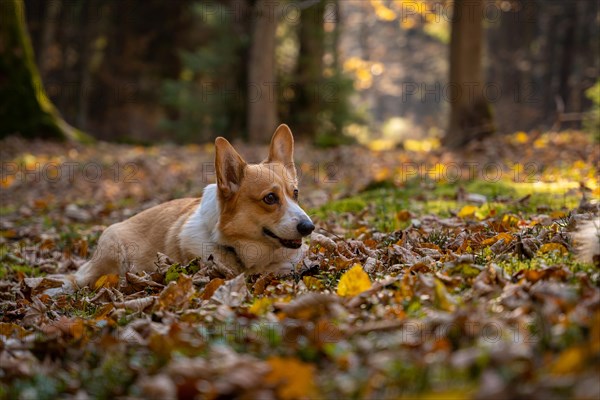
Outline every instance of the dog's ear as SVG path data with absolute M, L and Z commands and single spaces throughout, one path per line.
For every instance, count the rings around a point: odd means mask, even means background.
M 224 198 L 228 198 L 238 190 L 242 180 L 246 163 L 243 158 L 239 155 L 230 143 L 224 137 L 217 137 L 215 141 L 215 148 L 216 152 L 215 159 L 215 166 L 217 178 L 217 185 L 220 192 Z
M 294 141 L 292 133 L 289 127 L 285 124 L 281 124 L 276 130 L 271 140 L 268 157 L 266 161 L 267 163 L 278 162 L 284 165 L 295 177 L 296 173 L 293 156 L 294 150 Z

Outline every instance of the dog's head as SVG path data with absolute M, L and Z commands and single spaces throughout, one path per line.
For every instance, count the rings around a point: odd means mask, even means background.
M 215 164 L 219 200 L 221 212 L 219 223 L 220 233 L 229 243 L 249 241 L 274 248 L 284 247 L 297 250 L 302 244 L 301 238 L 310 234 L 315 228 L 310 218 L 298 204 L 298 181 L 293 159 L 294 143 L 292 133 L 287 125 L 282 125 L 277 128 L 272 138 L 267 159 L 259 164 L 247 164 L 226 139 L 220 137 L 215 140 L 216 153 Z

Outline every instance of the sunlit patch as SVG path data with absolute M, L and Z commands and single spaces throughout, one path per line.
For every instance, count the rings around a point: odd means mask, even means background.
M 441 144 L 438 138 L 428 138 L 427 139 L 419 140 L 408 139 L 403 142 L 404 148 L 409 151 L 416 152 L 424 152 L 426 153 L 439 148 Z
M 396 12 L 389 8 L 385 6 L 382 0 L 370 0 L 372 6 L 374 10 L 376 15 L 380 20 L 387 21 L 391 21 L 396 20 L 397 16 Z
M 395 146 L 395 141 L 390 139 L 376 139 L 369 142 L 368 143 L 367 145 L 371 151 L 381 151 L 392 150 Z
M 529 141 L 529 137 L 527 133 L 522 131 L 521 131 L 514 133 L 510 138 L 513 143 L 520 144 L 524 144 L 528 142 Z

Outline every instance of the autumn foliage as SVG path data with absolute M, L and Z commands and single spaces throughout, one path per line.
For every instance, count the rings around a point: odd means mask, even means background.
M 599 266 L 578 262 L 571 233 L 583 221 L 596 218 L 598 150 L 581 133 L 521 134 L 489 139 L 484 148 L 497 148 L 497 157 L 482 153 L 477 144 L 456 154 L 437 149 L 379 151 L 350 147 L 327 152 L 299 146 L 297 152 L 302 202 L 320 228 L 310 238 L 308 254 L 290 276 L 234 276 L 227 267 L 196 258 L 186 265 L 174 264 L 167 255 L 157 254 L 154 273 L 103 276 L 93 287 L 53 296 L 46 294 L 62 285 L 55 275 L 72 272 L 89 258 L 104 227 L 168 198 L 200 194 L 214 153 L 212 147 L 139 147 L 104 144 L 97 149 L 75 145 L 67 149 L 45 142 L 4 141 L 1 152 L 19 171 L 39 169 L 39 175 L 5 174 L 1 183 L 3 196 L 0 247 L 0 397 L 56 398 L 72 396 L 150 398 L 395 398 L 422 395 L 440 398 L 595 397 L 600 393 L 597 377 L 600 349 Z M 476 162 L 495 163 L 506 173 L 495 183 L 479 177 L 452 182 L 434 175 L 452 162 Z M 66 175 L 50 174 L 52 163 L 77 162 L 71 183 Z M 408 165 L 428 164 L 427 174 L 401 179 Z M 83 176 L 85 165 L 98 165 L 102 177 Z M 525 181 L 531 161 L 537 166 L 535 183 Z M 244 154 L 263 154 L 263 149 L 247 148 Z

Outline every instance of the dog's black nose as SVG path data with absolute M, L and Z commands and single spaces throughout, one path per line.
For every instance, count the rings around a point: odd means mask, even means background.
M 297 229 L 302 236 L 306 236 L 310 234 L 315 228 L 314 224 L 309 220 L 304 220 L 297 225 Z

